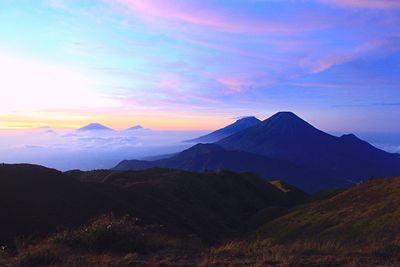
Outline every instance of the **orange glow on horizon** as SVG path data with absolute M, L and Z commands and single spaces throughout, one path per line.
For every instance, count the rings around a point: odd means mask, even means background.
M 122 130 L 136 125 L 140 125 L 145 128 L 149 128 L 155 130 L 197 130 L 201 131 L 214 130 L 225 126 L 233 122 L 233 119 L 216 118 L 212 118 L 205 116 L 179 117 L 167 116 L 169 117 L 151 117 L 141 118 L 140 120 L 130 119 L 133 116 L 107 116 L 97 115 L 81 116 L 72 114 L 68 115 L 43 114 L 39 116 L 19 115 L 0 115 L 0 129 L 12 129 L 17 130 L 32 129 L 47 126 L 57 129 L 76 129 L 95 122 L 103 124 L 105 126 L 118 130 Z
M 12 129 L 16 130 L 31 129 L 47 126 L 57 129 L 76 129 L 91 123 L 97 122 L 114 129 L 121 130 L 137 125 L 156 130 L 212 130 L 225 126 L 233 121 L 225 118 L 226 114 L 218 116 L 209 113 L 201 115 L 187 111 L 169 111 L 163 110 L 149 111 L 147 105 L 132 105 L 95 89 L 99 78 L 66 66 L 51 64 L 33 59 L 27 59 L 0 53 L 0 72 L 3 76 L 0 80 L 0 88 L 2 96 L 0 100 L 0 129 Z

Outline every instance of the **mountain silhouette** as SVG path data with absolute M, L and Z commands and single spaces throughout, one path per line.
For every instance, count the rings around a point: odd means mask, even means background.
M 91 123 L 87 125 L 76 130 L 79 132 L 83 132 L 98 131 L 109 132 L 113 132 L 114 130 L 99 123 Z
M 216 144 L 198 144 L 171 157 L 152 161 L 136 160 L 124 160 L 114 167 L 114 170 L 142 170 L 155 167 L 170 168 L 191 171 L 201 172 L 221 170 L 229 170 L 237 172 L 253 172 L 258 175 L 270 180 L 281 179 L 302 189 L 311 192 L 330 187 L 340 187 L 350 186 L 351 183 L 335 179 L 326 174 L 316 172 L 305 167 L 286 160 L 276 159 L 261 155 L 240 151 L 229 151 Z
M 194 139 L 188 140 L 185 142 L 202 143 L 211 143 L 216 142 L 222 139 L 240 131 L 247 128 L 257 125 L 262 122 L 260 120 L 253 116 L 248 116 L 250 117 L 244 117 L 229 125 L 221 129 L 215 131 L 211 133 Z
M 132 131 L 145 129 L 140 125 L 136 125 L 134 126 L 133 126 L 129 128 L 128 128 L 124 131 Z
M 355 181 L 365 180 L 373 176 L 394 176 L 400 174 L 400 155 L 386 152 L 375 147 L 351 134 L 338 137 L 330 135 L 316 128 L 297 116 L 291 112 L 279 112 L 258 125 L 239 132 L 217 142 L 221 146 L 228 150 L 246 151 L 247 152 L 279 159 L 284 159 L 316 171 L 328 174 L 344 180 Z
M 352 134 L 336 137 L 319 130 L 291 112 L 279 112 L 261 123 L 243 130 L 221 140 L 214 144 L 198 144 L 169 158 L 151 161 L 133 160 L 126 160 L 119 163 L 115 168 L 116 170 L 143 169 L 154 167 L 166 167 L 201 172 L 212 170 L 219 170 L 246 171 L 253 172 L 267 179 L 281 179 L 309 192 L 313 192 L 334 187 L 347 187 L 373 177 L 395 176 L 400 174 L 400 155 L 386 152 L 376 148 Z

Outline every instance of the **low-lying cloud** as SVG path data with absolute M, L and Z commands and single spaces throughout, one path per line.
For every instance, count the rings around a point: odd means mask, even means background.
M 177 152 L 192 145 L 181 141 L 196 137 L 205 133 L 201 131 L 156 131 L 152 130 L 118 131 L 109 133 L 92 131 L 82 133 L 74 131 L 65 132 L 53 130 L 47 127 L 28 131 L 0 131 L 0 162 L 13 163 L 30 163 L 39 164 L 62 170 L 77 169 L 84 169 L 82 170 L 105 168 L 111 168 L 116 165 L 119 161 L 126 159 L 139 159 L 151 156 L 166 154 Z

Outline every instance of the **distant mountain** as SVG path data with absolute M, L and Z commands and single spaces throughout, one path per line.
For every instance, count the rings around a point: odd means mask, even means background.
M 250 117 L 244 117 L 229 125 L 221 129 L 215 131 L 211 133 L 194 139 L 188 140 L 185 142 L 202 143 L 211 143 L 216 142 L 222 139 L 240 131 L 253 126 L 260 124 L 261 122 L 260 120 L 253 116 L 248 116 Z
M 140 125 L 137 125 L 133 126 L 125 130 L 126 131 L 130 131 L 143 130 L 144 128 Z
M 356 182 L 375 176 L 379 177 L 400 175 L 400 155 L 386 152 L 376 148 L 352 134 L 336 137 L 317 129 L 291 112 L 279 112 L 256 126 L 251 127 L 217 142 L 221 146 L 228 150 L 246 151 L 247 152 L 279 159 L 287 160 L 315 171 L 328 174 L 341 179 Z
M 261 123 L 238 132 L 215 143 L 207 145 L 201 144 L 197 145 L 169 158 L 152 161 L 123 161 L 114 168 L 117 169 L 143 169 L 153 167 L 165 167 L 196 171 L 202 171 L 224 169 L 235 171 L 251 171 L 267 179 L 282 179 L 302 189 L 310 192 L 335 187 L 347 187 L 373 177 L 380 177 L 400 175 L 400 155 L 388 153 L 376 148 L 352 134 L 336 137 L 317 129 L 291 112 L 279 112 Z
M 220 146 L 215 144 L 198 144 L 169 158 L 150 161 L 138 160 L 124 160 L 117 165 L 113 170 L 142 170 L 155 167 L 172 168 L 200 172 L 220 170 L 229 170 L 239 172 L 253 172 L 258 175 L 267 179 L 282 179 L 306 191 L 317 191 L 327 187 L 350 186 L 351 183 L 334 179 L 329 174 L 319 173 L 286 160 L 275 159 L 260 155 L 241 151 L 227 151 Z
M 91 123 L 87 125 L 76 130 L 79 132 L 84 132 L 97 131 L 110 132 L 114 132 L 114 130 L 99 123 Z
M 180 153 L 168 153 L 170 154 L 166 154 L 150 156 L 142 158 L 142 160 L 147 161 L 153 161 L 157 160 L 162 159 L 170 158 L 177 155 L 178 154 Z

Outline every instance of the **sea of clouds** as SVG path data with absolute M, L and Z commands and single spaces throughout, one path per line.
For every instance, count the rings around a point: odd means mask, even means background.
M 98 131 L 88 131 L 84 132 L 74 131 L 60 131 L 54 130 L 48 127 L 42 127 L 38 129 L 19 131 L 0 130 L 0 162 L 9 163 L 29 163 L 38 164 L 61 170 L 79 169 L 86 170 L 93 169 L 112 168 L 123 159 L 144 159 L 148 157 L 174 153 L 178 152 L 189 147 L 194 144 L 183 141 L 196 137 L 205 133 L 204 131 L 159 131 L 146 129 L 142 129 L 131 131 L 116 131 L 112 132 Z
M 111 168 L 124 159 L 147 159 L 155 156 L 172 154 L 188 148 L 194 144 L 183 141 L 205 134 L 205 131 L 162 131 L 143 129 L 128 131 L 85 131 L 87 132 L 54 130 L 48 127 L 42 127 L 37 129 L 27 130 L 0 130 L 0 163 L 27 163 L 38 164 L 61 170 L 79 169 L 83 170 Z M 392 153 L 400 153 L 400 134 L 394 133 L 356 133 L 358 137 L 369 142 L 375 146 Z

